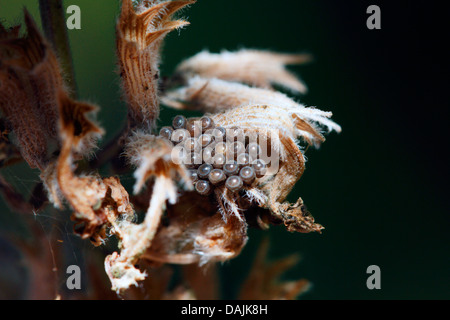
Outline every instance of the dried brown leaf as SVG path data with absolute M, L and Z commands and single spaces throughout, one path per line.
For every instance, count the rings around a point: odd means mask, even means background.
M 285 69 L 285 65 L 290 64 L 299 64 L 307 62 L 312 58 L 308 55 L 304 54 L 285 54 L 256 50 L 241 50 L 236 52 L 232 52 L 224 51 L 218 54 L 210 53 L 206 51 L 201 52 L 190 58 L 184 61 L 177 67 L 176 72 L 186 78 L 196 75 L 206 78 L 217 78 L 225 80 L 241 82 L 262 88 L 272 89 L 272 84 L 277 84 L 292 90 L 293 92 L 306 93 L 307 89 L 306 85 L 290 72 Z
M 175 29 L 180 28 L 188 24 L 186 21 L 178 20 L 172 22 L 171 18 L 174 13 L 195 1 L 168 1 L 159 3 L 148 1 L 141 2 L 135 11 L 131 0 L 123 0 L 121 13 L 117 26 L 117 49 L 124 93 L 129 107 L 129 127 L 136 127 L 150 132 L 159 115 L 158 88 L 159 71 L 158 67 L 160 47 L 162 40 L 167 33 Z
M 284 272 L 298 263 L 299 255 L 294 255 L 269 263 L 267 262 L 268 246 L 269 240 L 265 239 L 260 246 L 254 261 L 253 265 L 245 282 L 241 287 L 241 291 L 239 295 L 239 299 L 244 300 L 289 300 L 297 298 L 301 294 L 305 292 L 309 289 L 310 285 L 308 281 L 303 279 L 292 281 L 287 281 L 281 282 L 279 278 Z
M 99 126 L 89 119 L 89 114 L 98 111 L 97 107 L 91 104 L 76 101 L 68 97 L 64 91 L 59 91 L 59 129 L 60 127 L 59 136 L 61 141 L 70 140 L 72 144 L 70 147 L 72 148 L 73 154 L 76 158 L 89 154 L 96 146 L 96 142 L 104 132 Z
M 296 114 L 290 112 L 282 107 L 257 105 L 234 108 L 213 116 L 213 120 L 219 125 L 228 128 L 236 126 L 245 130 L 246 134 L 255 133 L 262 137 L 266 136 L 269 147 L 272 152 L 279 155 L 279 163 L 272 175 L 267 175 L 258 181 L 257 188 L 267 197 L 267 201 L 257 204 L 262 207 L 270 209 L 273 215 L 277 218 L 282 220 L 288 227 L 289 231 L 309 232 L 314 231 L 320 231 L 324 227 L 315 223 L 313 217 L 308 212 L 300 209 L 305 206 L 297 205 L 292 205 L 284 201 L 294 186 L 301 177 L 305 168 L 305 159 L 303 154 L 295 142 L 298 134 L 298 120 L 294 117 Z
M 170 223 L 168 226 L 161 226 L 153 241 L 152 245 L 143 256 L 147 259 L 166 263 L 185 264 L 189 264 L 196 263 L 203 266 L 209 263 L 228 260 L 238 256 L 247 241 L 247 224 L 242 220 L 233 215 L 229 217 L 226 222 L 222 217 L 222 214 L 215 209 L 217 213 L 210 215 L 209 211 L 197 211 L 195 208 L 197 204 L 193 201 L 187 201 L 174 207 L 169 215 Z M 181 208 L 189 206 L 189 210 L 185 211 Z
M 113 232 L 117 234 L 121 240 L 121 252 L 108 256 L 105 262 L 105 267 L 112 283 L 113 291 L 122 292 L 146 277 L 146 273 L 141 271 L 134 266 L 147 249 L 151 247 L 167 202 L 174 204 L 177 199 L 177 188 L 176 181 L 183 180 L 188 188 L 192 188 L 186 169 L 183 164 L 177 164 L 172 161 L 172 145 L 165 139 L 140 132 L 136 132 L 127 143 L 126 154 L 131 163 L 138 168 L 135 172 L 136 182 L 134 189 L 137 194 L 148 179 L 154 178 L 151 199 L 143 223 L 139 224 L 125 224 L 114 226 Z
M 18 27 L 8 31 L 2 26 L 0 30 L 0 54 L 2 58 L 0 65 L 0 108 L 5 116 L 17 138 L 21 153 L 31 167 L 37 167 L 43 170 L 48 163 L 51 150 L 47 150 L 50 142 L 55 143 L 57 135 L 58 105 L 58 91 L 63 85 L 57 59 L 48 43 L 40 34 L 30 15 L 25 10 L 25 21 L 27 28 L 27 35 L 21 39 L 18 35 Z
M 186 86 L 176 90 L 167 93 L 162 99 L 163 103 L 175 108 L 182 109 L 196 110 L 211 113 L 216 113 L 234 108 L 261 105 L 273 106 L 273 108 L 282 110 L 293 118 L 298 131 L 296 135 L 300 136 L 310 144 L 318 145 L 325 140 L 320 132 L 321 127 L 326 127 L 328 131 L 334 130 L 340 133 L 341 129 L 340 126 L 328 119 L 333 114 L 330 112 L 325 112 L 316 108 L 308 107 L 296 102 L 282 93 L 264 89 L 250 87 L 239 83 L 226 81 L 218 79 L 208 79 L 197 77 L 193 77 L 188 82 Z M 243 112 L 248 109 L 242 109 Z M 238 113 L 240 109 L 236 109 Z

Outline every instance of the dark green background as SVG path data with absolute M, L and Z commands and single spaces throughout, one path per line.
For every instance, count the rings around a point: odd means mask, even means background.
M 249 242 L 242 255 L 221 267 L 224 298 L 234 298 L 237 286 L 244 279 L 260 239 L 268 235 L 271 240 L 270 258 L 276 259 L 295 252 L 302 254 L 301 264 L 286 274 L 286 279 L 307 278 L 314 284 L 312 290 L 301 298 L 310 299 L 450 299 L 449 251 L 448 158 L 448 140 L 444 139 L 448 126 L 448 98 L 443 100 L 449 84 L 440 59 L 444 54 L 438 45 L 449 38 L 441 36 L 445 19 L 440 17 L 441 8 L 429 1 L 421 6 L 405 1 L 369 1 L 283 0 L 201 0 L 181 14 L 191 22 L 190 26 L 167 37 L 163 53 L 162 74 L 168 75 L 181 60 L 207 48 L 215 53 L 222 49 L 233 50 L 245 47 L 286 52 L 310 52 L 316 58 L 310 65 L 291 67 L 306 83 L 311 91 L 298 99 L 306 105 L 333 111 L 335 121 L 344 127 L 341 134 L 331 134 L 320 150 L 308 150 L 307 170 L 291 195 L 292 202 L 300 195 L 318 221 L 326 227 L 323 234 L 290 234 L 281 227 L 273 227 L 269 232 L 251 230 Z M 106 140 L 124 123 L 126 112 L 124 103 L 120 101 L 120 85 L 115 69 L 114 28 L 120 1 L 104 0 L 66 0 L 65 5 L 78 4 L 82 11 L 82 31 L 69 31 L 80 97 L 102 106 L 98 119 L 108 131 Z M 0 0 L 0 18 L 9 21 L 21 21 L 21 9 L 24 3 L 39 22 L 37 1 Z M 379 4 L 382 12 L 382 30 L 366 29 L 366 8 L 371 4 Z M 368 290 L 366 286 L 366 268 L 373 263 L 381 268 L 381 290 Z M 32 179 L 24 166 L 3 172 L 19 189 Z M 2 206 L 0 231 L 20 227 L 12 213 Z M 163 107 L 160 124 L 165 123 L 177 113 Z

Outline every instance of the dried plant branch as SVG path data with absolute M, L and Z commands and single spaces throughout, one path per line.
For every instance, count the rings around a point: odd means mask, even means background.
M 139 192 L 149 178 L 155 177 L 150 203 L 143 223 L 139 225 L 133 224 L 113 224 L 113 231 L 121 240 L 121 254 L 115 253 L 107 257 L 105 261 L 105 267 L 113 285 L 113 290 L 120 292 L 128 288 L 132 285 L 137 285 L 137 281 L 144 279 L 146 275 L 133 266 L 151 245 L 161 219 L 166 202 L 175 203 L 177 199 L 177 189 L 174 183 L 178 176 L 189 183 L 189 179 L 185 167 L 174 164 L 171 160 L 171 146 L 163 139 L 137 132 L 131 139 L 127 147 L 127 155 L 131 162 L 138 168 L 135 174 L 137 181 L 134 188 L 135 193 Z
M 117 26 L 117 49 L 119 61 L 120 73 L 122 78 L 125 97 L 129 107 L 129 127 L 140 129 L 151 132 L 159 115 L 158 89 L 160 49 L 161 43 L 166 34 L 175 29 L 185 26 L 188 22 L 181 20 L 171 20 L 172 15 L 177 11 L 195 1 L 168 1 L 157 3 L 143 1 L 135 10 L 131 0 L 123 0 L 121 13 Z
M 39 0 L 39 6 L 43 28 L 46 36 L 53 46 L 59 59 L 65 84 L 70 96 L 74 99 L 77 95 L 77 91 L 73 65 L 65 19 L 63 0 Z
M 104 241 L 110 210 L 116 215 L 127 214 L 132 215 L 130 206 L 118 204 L 128 202 L 128 195 L 118 182 L 113 179 L 101 179 L 96 173 L 82 176 L 74 174 L 75 161 L 79 160 L 91 153 L 103 131 L 87 115 L 98 109 L 93 105 L 76 101 L 70 98 L 64 87 L 58 62 L 52 49 L 38 31 L 29 14 L 25 13 L 28 35 L 24 38 L 17 38 L 18 34 L 8 34 L 2 28 L 3 47 L 2 54 L 5 58 L 1 75 L 11 81 L 4 81 L 8 86 L 0 96 L 2 110 L 6 115 L 21 143 L 22 153 L 30 164 L 39 167 L 42 172 L 41 177 L 48 192 L 50 201 L 58 208 L 63 208 L 63 204 L 66 200 L 75 212 L 73 219 L 84 225 L 78 231 L 85 238 L 90 238 L 97 246 Z M 15 114 L 16 104 L 10 104 L 12 95 L 22 100 L 20 106 L 29 110 L 27 114 L 19 116 Z M 56 144 L 57 152 L 52 154 L 48 147 L 50 143 Z M 58 154 L 57 159 L 53 154 Z
M 311 216 L 300 197 L 294 205 L 285 200 L 306 169 L 302 142 L 317 147 L 325 141 L 324 134 L 342 128 L 330 119 L 332 113 L 305 106 L 284 94 L 274 90 L 273 85 L 280 85 L 296 93 L 306 93 L 306 85 L 286 69 L 286 65 L 306 62 L 310 56 L 247 50 L 214 54 L 203 52 L 181 63 L 172 78 L 180 80 L 181 88 L 165 91 L 163 98 L 158 90 L 160 50 L 166 33 L 189 24 L 183 20 L 171 20 L 174 14 L 194 1 L 123 0 L 116 30 L 118 62 L 121 74 L 124 95 L 128 105 L 128 126 L 117 135 L 118 143 L 110 142 L 95 160 L 86 161 L 96 150 L 98 141 L 104 132 L 91 117 L 99 107 L 73 99 L 66 87 L 62 76 L 71 66 L 66 32 L 61 27 L 62 8 L 60 0 L 40 0 L 44 29 L 53 46 L 40 34 L 30 15 L 25 11 L 26 36 L 19 37 L 19 26 L 7 29 L 0 25 L 0 108 L 2 112 L 0 146 L 0 165 L 10 164 L 19 155 L 32 167 L 39 168 L 41 181 L 36 187 L 29 202 L 0 176 L 0 191 L 9 198 L 10 205 L 23 213 L 41 207 L 47 200 L 42 194 L 45 189 L 49 201 L 59 210 L 67 206 L 73 211 L 74 231 L 97 246 L 104 244 L 111 235 L 119 239 L 118 250 L 107 256 L 103 264 L 115 292 L 132 297 L 156 297 L 162 299 L 188 299 L 218 296 L 216 286 L 200 287 L 202 270 L 238 256 L 247 243 L 249 225 L 267 229 L 272 224 L 284 223 L 288 231 L 319 232 L 324 228 Z M 292 257 L 269 266 L 265 262 L 264 246 L 241 297 L 291 299 L 306 288 L 307 281 L 302 280 L 281 284 L 275 279 L 294 262 Z M 135 185 L 132 199 L 117 177 L 101 177 L 96 168 L 119 159 L 127 161 L 123 169 L 134 168 Z M 159 100 L 173 107 L 209 113 L 200 118 L 176 117 L 171 126 L 163 127 L 158 135 L 153 135 L 159 112 Z M 167 286 L 171 273 L 166 263 L 186 265 L 184 275 L 187 282 L 170 291 Z M 263 146 L 267 147 L 277 166 L 263 162 L 259 150 Z M 129 289 L 141 282 L 152 291 L 144 293 Z M 136 213 L 140 209 L 145 216 L 142 223 L 136 223 Z M 159 271 L 163 275 L 161 279 L 150 279 Z M 208 275 L 211 282 L 216 282 L 215 272 Z M 242 141 L 238 141 L 240 133 L 246 135 Z
M 163 192 L 154 192 L 152 196 L 150 204 L 143 223 L 139 225 L 116 226 L 115 230 L 122 240 L 121 251 L 120 255 L 115 253 L 107 257 L 105 261 L 105 269 L 112 283 L 112 290 L 119 292 L 126 290 L 132 285 L 137 286 L 137 281 L 143 280 L 147 276 L 134 266 L 145 250 L 150 246 L 160 222 L 163 211 L 163 207 L 167 198 L 165 198 Z M 160 178 L 155 181 L 154 190 L 163 190 L 167 188 L 173 188 L 172 181 L 164 178 Z
M 280 282 L 279 278 L 284 272 L 298 263 L 299 259 L 299 255 L 293 255 L 267 264 L 267 257 L 269 245 L 268 239 L 265 239 L 261 244 L 256 256 L 248 277 L 241 289 L 239 299 L 246 300 L 289 300 L 294 299 L 301 294 L 306 292 L 310 287 L 310 283 L 304 279 L 294 281 Z

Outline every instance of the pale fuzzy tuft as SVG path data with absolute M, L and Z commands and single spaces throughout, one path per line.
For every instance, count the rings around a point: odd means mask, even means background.
M 192 185 L 187 170 L 183 164 L 177 164 L 172 161 L 172 153 L 173 147 L 170 142 L 162 138 L 147 134 L 141 131 L 136 131 L 130 138 L 127 144 L 126 155 L 132 165 L 138 167 L 134 174 L 136 181 L 134 188 L 134 193 L 139 193 L 146 181 L 152 176 L 166 176 L 172 178 L 174 181 L 179 180 L 183 181 L 187 189 L 192 189 Z M 173 204 L 176 199 L 176 186 L 175 184 L 167 190 L 168 197 Z
M 272 89 L 273 84 L 280 85 L 294 92 L 307 93 L 307 88 L 305 84 L 290 72 L 286 70 L 285 66 L 289 64 L 299 64 L 307 62 L 312 58 L 306 54 L 288 54 L 274 53 L 269 51 L 251 50 L 241 50 L 234 52 L 224 51 L 218 54 L 203 51 L 184 61 L 176 68 L 177 73 L 188 77 L 196 74 L 206 78 L 217 78 L 225 80 L 241 82 L 263 88 Z
M 314 108 L 305 106 L 296 102 L 284 94 L 270 90 L 250 87 L 243 84 L 216 79 L 207 79 L 196 76 L 190 79 L 186 86 L 168 93 L 163 99 L 163 103 L 176 108 L 196 110 L 212 113 L 216 113 L 225 110 L 236 108 L 234 112 L 239 114 L 241 106 L 243 113 L 250 105 L 263 105 L 268 106 L 277 113 L 283 114 L 276 118 L 287 117 L 292 119 L 285 119 L 280 127 L 285 127 L 286 123 L 291 128 L 292 136 L 300 137 L 301 136 L 317 145 L 324 140 L 320 133 L 320 128 L 324 127 L 329 133 L 332 129 L 340 133 L 341 127 L 331 120 L 327 119 L 333 114 Z
M 226 128 L 230 128 L 234 126 L 241 128 L 247 132 L 255 132 L 260 135 L 269 136 L 273 145 L 275 141 L 278 144 L 279 136 L 282 135 L 294 140 L 298 137 L 298 132 L 295 121 L 292 115 L 289 111 L 277 106 L 261 105 L 247 105 L 245 106 L 237 107 L 215 115 L 211 117 L 217 124 Z M 283 149 L 279 149 L 277 144 L 275 151 L 277 149 L 281 151 L 281 156 L 283 153 Z
M 128 263 L 123 261 L 118 261 L 119 255 L 115 252 L 111 255 L 106 257 L 104 264 L 105 270 L 111 281 L 112 286 L 112 290 L 119 294 L 125 290 L 129 289 L 132 286 L 138 286 L 138 281 L 144 280 L 146 276 L 146 273 L 141 271 Z
M 193 242 L 193 249 L 192 253 L 198 256 L 198 262 L 201 267 L 211 262 L 221 262 L 229 260 L 237 256 L 241 251 L 247 240 L 247 236 L 246 232 L 247 226 L 245 220 L 238 215 L 234 214 L 229 216 L 226 220 L 218 218 L 217 215 L 209 219 L 205 219 L 202 223 L 202 229 L 198 232 L 191 235 Z
M 261 191 L 257 188 L 249 188 L 247 189 L 246 190 L 246 196 L 250 203 L 255 203 L 260 206 L 263 206 L 267 201 L 267 196 Z
M 240 222 L 244 222 L 242 211 L 237 205 L 235 196 L 224 187 L 215 190 L 216 198 L 219 205 L 218 208 L 219 212 L 220 212 L 225 223 L 227 223 L 228 219 L 231 215 L 238 219 Z

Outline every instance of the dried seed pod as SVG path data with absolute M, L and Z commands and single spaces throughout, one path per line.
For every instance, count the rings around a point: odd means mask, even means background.
M 230 191 L 235 192 L 239 191 L 243 186 L 243 182 L 241 178 L 238 176 L 230 176 L 226 181 L 225 185 Z
M 223 166 L 223 170 L 226 175 L 228 176 L 237 175 L 239 171 L 239 166 L 236 161 L 231 161 L 233 162 L 228 162 Z
M 213 129 L 215 126 L 214 121 L 209 117 L 205 116 L 200 119 L 202 127 L 202 132 L 205 132 L 210 129 Z
M 191 137 L 198 137 L 201 135 L 202 131 L 201 122 L 199 119 L 194 118 L 187 120 L 186 128 L 188 131 Z
M 246 149 L 246 153 L 248 153 L 252 159 L 257 159 L 259 156 L 261 152 L 261 148 L 258 143 L 253 142 L 248 144 Z
M 252 160 L 249 154 L 247 153 L 241 153 L 241 154 L 237 156 L 237 162 L 241 167 L 249 165 L 252 161 Z
M 209 174 L 208 179 L 209 177 L 209 180 L 213 185 L 217 185 L 225 181 L 227 177 L 223 171 L 224 170 L 217 169 L 213 169 Z
M 170 19 L 174 13 L 192 2 L 188 1 L 165 2 L 156 4 L 155 1 L 141 1 L 139 8 L 130 0 L 121 0 L 122 7 L 116 30 L 116 40 L 118 60 L 123 89 L 129 110 L 128 116 L 131 128 L 141 129 L 145 131 L 151 130 L 159 114 L 159 91 L 158 93 L 160 50 L 164 38 L 170 31 L 186 25 L 186 21 Z M 55 2 L 60 5 L 61 1 Z
M 191 138 L 193 137 L 189 138 L 184 141 L 184 145 L 185 149 L 189 152 L 198 152 L 201 150 L 201 146 L 199 142 L 196 138 Z
M 214 168 L 222 168 L 223 166 L 226 162 L 226 156 L 223 154 L 218 153 L 220 154 L 214 154 L 214 159 L 213 164 Z
M 252 167 L 254 168 L 255 172 L 257 178 L 260 178 L 264 176 L 267 170 L 267 168 L 266 164 L 263 160 L 259 159 L 256 160 L 252 162 Z
M 181 115 L 177 115 L 176 118 L 175 116 L 172 122 L 172 125 L 174 129 L 185 129 L 187 124 L 187 118 Z
M 247 184 L 251 184 L 255 179 L 256 176 L 255 171 L 252 166 L 245 166 L 240 170 L 239 175 L 243 181 L 243 182 Z
M 198 141 L 202 148 L 203 148 L 211 144 L 213 140 L 213 136 L 210 134 L 205 133 L 205 134 L 200 135 L 200 138 L 199 136 Z
M 173 132 L 174 131 L 172 127 L 166 126 L 160 129 L 159 135 L 169 140 L 171 139 L 171 136 Z
M 200 179 L 207 179 L 209 174 L 213 169 L 212 165 L 206 163 L 201 165 L 200 166 L 197 171 L 197 173 Z
M 209 181 L 203 180 L 198 180 L 195 184 L 195 190 L 200 194 L 205 196 L 210 194 L 211 193 L 213 189 Z
M 173 141 L 175 143 L 180 143 L 184 141 L 188 138 L 189 138 L 189 132 L 185 129 L 178 129 L 174 130 L 171 136 L 171 141 Z

